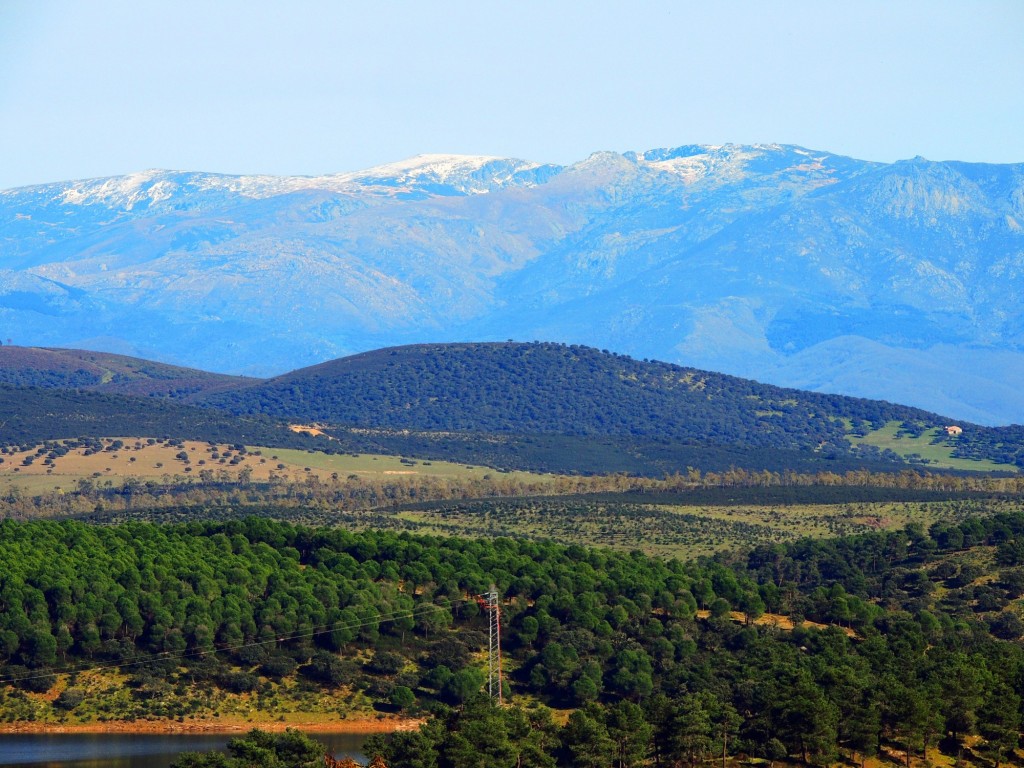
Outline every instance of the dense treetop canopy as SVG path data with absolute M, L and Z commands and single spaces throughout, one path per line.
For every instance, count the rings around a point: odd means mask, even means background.
M 823 764 L 840 749 L 863 755 L 877 751 L 879 734 L 912 747 L 979 734 L 991 755 L 1005 755 L 1019 732 L 1024 665 L 1023 626 L 1012 605 L 1024 594 L 1024 515 L 1017 513 L 835 540 L 767 546 L 699 562 L 663 561 L 632 553 L 509 539 L 475 540 L 308 528 L 256 518 L 169 526 L 135 523 L 104 527 L 71 522 L 0 523 L 0 682 L 30 691 L 50 689 L 54 675 L 98 665 L 124 665 L 137 715 L 174 715 L 154 692 L 167 680 L 239 691 L 262 691 L 284 676 L 298 674 L 312 686 L 355 686 L 395 708 L 469 706 L 484 682 L 476 657 L 486 643 L 487 620 L 473 598 L 495 584 L 502 596 L 510 691 L 581 711 L 552 742 L 533 745 L 551 760 L 578 765 L 585 745 L 606 744 L 626 731 L 648 734 L 637 750 L 659 750 L 672 760 L 710 753 L 718 724 L 727 723 L 734 748 L 767 758 L 789 754 Z M 414 751 L 457 766 L 461 741 L 429 731 L 383 747 L 397 767 Z M 754 622 L 767 614 L 796 622 L 792 632 Z M 79 703 L 72 688 L 52 705 L 73 710 Z M 476 727 L 456 713 L 448 733 Z M 979 547 L 994 554 L 987 571 L 973 554 Z M 510 733 L 526 726 L 514 719 L 491 724 Z M 687 723 L 696 741 L 683 743 L 672 737 Z M 0 709 L 18 700 L 4 693 Z M 804 616 L 826 626 L 802 626 Z
M 843 417 L 881 424 L 894 419 L 915 418 L 938 422 L 939 418 L 918 410 L 879 402 L 789 390 L 728 376 L 663 363 L 643 361 L 590 348 L 549 343 L 509 343 L 408 346 L 370 352 L 299 370 L 259 385 L 210 396 L 206 401 L 240 413 L 260 413 L 358 426 L 507 433 L 551 433 L 573 435 L 638 435 L 747 445 L 816 448 L 824 443 L 845 449 Z
M 721 470 L 731 465 L 762 469 L 812 469 L 823 462 L 839 462 L 843 469 L 904 463 L 895 453 L 848 440 L 895 422 L 910 436 L 950 423 L 936 414 L 884 402 L 780 388 L 748 380 L 659 362 L 643 361 L 582 346 L 513 342 L 415 345 L 379 350 L 332 361 L 257 383 L 117 356 L 49 350 L 18 350 L 21 362 L 44 358 L 36 369 L 29 365 L 0 372 L 0 405 L 9 417 L 0 428 L 0 439 L 35 440 L 89 436 L 164 436 L 277 446 L 318 447 L 323 450 L 397 453 L 510 468 L 563 472 L 629 472 L 658 475 L 691 467 Z M 987 428 L 970 426 L 950 446 L 954 457 L 1024 466 L 1024 432 L 1018 427 Z M 285 423 L 320 424 L 334 439 L 315 440 L 289 432 Z

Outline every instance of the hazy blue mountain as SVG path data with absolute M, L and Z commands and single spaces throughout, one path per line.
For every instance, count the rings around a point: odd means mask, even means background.
M 426 341 L 537 339 L 584 344 L 788 386 L 897 401 L 981 423 L 1024 422 L 1024 283 L 1024 166 L 910 160 L 883 165 L 790 146 L 684 146 L 632 154 L 599 153 L 566 168 L 499 158 L 432 155 L 354 173 L 317 177 L 239 177 L 164 171 L 0 191 L 0 339 L 26 344 L 100 349 L 229 373 L 268 375 L 371 348 Z

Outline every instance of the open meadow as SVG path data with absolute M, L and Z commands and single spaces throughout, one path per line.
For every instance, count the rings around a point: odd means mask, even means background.
M 127 437 L 55 442 L 4 449 L 0 466 L 0 497 L 18 508 L 17 517 L 85 515 L 97 522 L 118 522 L 131 519 L 173 522 L 202 519 L 237 519 L 256 514 L 308 525 L 341 526 L 357 530 L 379 528 L 451 536 L 528 538 L 640 551 L 658 557 L 687 559 L 732 549 L 791 541 L 805 537 L 824 538 L 960 521 L 969 516 L 1015 510 L 1018 498 L 1015 494 L 870 487 L 870 478 L 845 485 L 757 486 L 724 475 L 686 482 L 666 493 L 665 482 L 618 475 L 585 477 L 496 470 L 488 467 L 374 454 L 331 454 L 294 449 Z
M 381 480 L 400 477 L 418 477 L 466 481 L 502 478 L 512 483 L 527 481 L 534 483 L 552 481 L 554 476 L 528 472 L 502 472 L 488 468 L 441 461 L 423 461 L 395 456 L 363 454 L 330 454 L 292 449 L 218 444 L 196 441 L 167 441 L 123 437 L 100 439 L 87 445 L 71 448 L 65 455 L 36 445 L 0 455 L 0 490 L 14 488 L 29 494 L 75 490 L 83 480 L 102 485 L 121 486 L 129 478 L 144 481 L 170 482 L 176 475 L 185 480 L 231 482 L 306 481 L 313 476 L 324 483 L 339 479 Z
M 869 432 L 863 436 L 848 433 L 847 438 L 853 445 L 866 445 L 875 447 L 881 450 L 890 450 L 907 460 L 935 469 L 949 469 L 961 471 L 1003 472 L 1013 469 L 1006 465 L 983 459 L 969 459 L 954 457 L 951 445 L 945 440 L 933 442 L 939 437 L 945 438 L 941 426 L 924 430 L 918 435 L 912 435 L 903 430 L 899 421 L 890 421 L 879 429 Z
M 444 535 L 525 537 L 643 552 L 648 555 L 685 560 L 718 552 L 792 541 L 805 537 L 826 538 L 902 528 L 911 523 L 927 527 L 936 522 L 956 523 L 971 515 L 996 513 L 1019 508 L 1018 504 L 1007 500 L 876 502 L 709 505 L 705 504 L 646 504 L 620 497 L 600 499 L 566 498 L 490 500 L 433 506 L 429 509 L 411 509 L 395 512 L 395 517 L 414 526 L 418 532 Z

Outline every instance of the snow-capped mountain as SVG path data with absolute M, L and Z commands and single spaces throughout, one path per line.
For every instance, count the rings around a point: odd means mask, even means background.
M 1024 395 L 1015 384 L 1024 366 L 1024 166 L 911 160 L 885 165 L 784 145 L 724 145 L 596 154 L 565 168 L 496 157 L 425 155 L 359 172 L 312 177 L 229 176 L 164 170 L 0 191 L 0 338 L 20 344 L 91 347 L 231 373 L 271 374 L 361 350 L 415 341 L 539 339 L 579 343 L 746 376 L 773 383 L 893 400 L 984 423 L 1024 422 Z

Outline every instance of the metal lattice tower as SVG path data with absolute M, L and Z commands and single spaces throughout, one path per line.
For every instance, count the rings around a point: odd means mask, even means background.
M 501 612 L 499 596 L 496 588 L 493 584 L 486 596 L 485 608 L 489 613 L 489 641 L 488 664 L 488 694 L 492 699 L 497 698 L 499 704 L 503 704 L 501 658 Z

